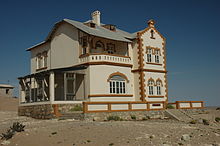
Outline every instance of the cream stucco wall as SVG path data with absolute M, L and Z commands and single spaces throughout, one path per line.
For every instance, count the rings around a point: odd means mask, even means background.
M 60 25 L 53 36 L 51 43 L 51 67 L 52 69 L 57 68 L 69 67 L 75 65 L 79 62 L 79 52 L 78 33 L 78 29 L 68 24 L 65 23 Z
M 127 76 L 127 77 L 129 81 L 126 85 L 126 94 L 132 94 L 133 96 L 133 78 L 130 67 L 124 67 L 105 65 L 91 65 L 93 66 L 89 66 L 89 71 L 90 81 L 90 85 L 89 83 L 90 89 L 89 93 L 90 95 L 99 94 L 110 94 L 109 87 L 109 82 L 107 81 L 110 75 L 113 73 L 119 72 L 122 73 Z M 96 101 L 100 99 L 100 101 L 107 101 L 105 100 L 112 101 L 134 101 L 134 97 L 91 97 L 90 100 L 92 101 Z

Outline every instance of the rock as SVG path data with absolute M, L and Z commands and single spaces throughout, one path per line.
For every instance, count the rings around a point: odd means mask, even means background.
M 101 121 L 100 117 L 95 117 L 94 116 L 93 121 Z
M 149 138 L 151 139 L 155 138 L 155 135 L 150 135 Z
M 10 141 L 6 140 L 5 140 L 1 142 L 1 145 L 9 145 L 10 143 Z
M 184 134 L 183 136 L 182 134 L 181 140 L 188 141 L 190 140 L 190 135 L 188 134 Z
M 220 136 L 220 134 L 216 133 L 215 132 L 215 136 Z

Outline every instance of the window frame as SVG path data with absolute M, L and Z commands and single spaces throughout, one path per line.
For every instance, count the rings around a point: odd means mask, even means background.
M 126 83 L 126 78 L 125 80 L 122 76 L 118 75 L 116 75 L 112 76 L 109 80 L 109 93 L 112 94 L 126 94 L 127 90 Z M 122 80 L 111 79 L 115 76 L 119 76 Z

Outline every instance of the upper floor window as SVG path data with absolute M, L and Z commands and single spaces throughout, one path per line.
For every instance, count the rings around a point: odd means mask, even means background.
M 156 63 L 160 63 L 160 57 L 159 59 L 160 54 L 160 50 L 155 50 L 155 61 Z
M 81 37 L 80 41 L 81 39 L 80 43 L 82 47 L 82 54 L 86 54 L 87 52 L 87 44 L 88 46 L 87 36 L 85 36 Z
M 108 44 L 107 45 L 107 53 L 112 54 L 114 54 L 115 50 L 115 45 L 110 43 Z
M 126 81 L 122 76 L 118 75 L 113 75 L 115 76 L 112 76 L 109 80 L 110 93 L 117 94 L 125 94 L 126 92 Z
M 149 80 L 148 83 L 148 89 L 149 95 L 153 95 L 154 93 L 154 81 L 153 80 Z
M 152 62 L 152 50 L 153 49 L 149 48 L 147 50 L 147 62 Z
M 39 53 L 36 57 L 37 69 L 39 69 L 47 67 L 47 59 L 48 55 L 47 57 L 47 51 L 46 51 L 42 53 Z

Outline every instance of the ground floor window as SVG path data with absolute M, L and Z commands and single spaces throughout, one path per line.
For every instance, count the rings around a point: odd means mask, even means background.
M 110 93 L 117 94 L 125 94 L 126 92 L 126 84 L 125 79 L 118 75 L 114 75 L 116 76 L 112 76 L 109 82 L 110 88 Z

